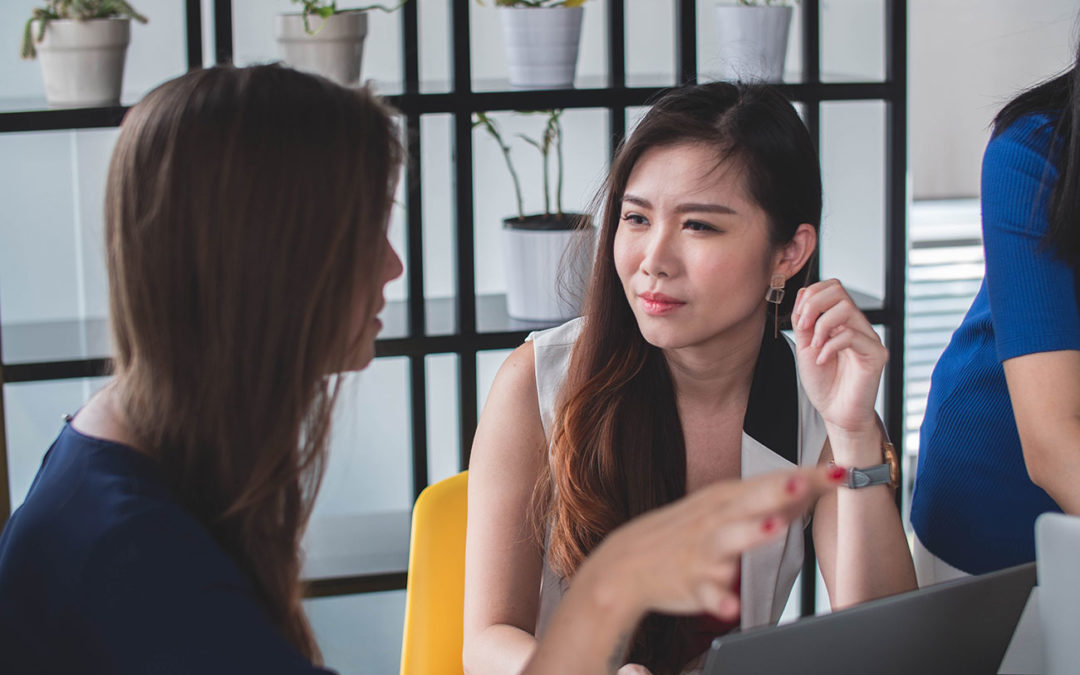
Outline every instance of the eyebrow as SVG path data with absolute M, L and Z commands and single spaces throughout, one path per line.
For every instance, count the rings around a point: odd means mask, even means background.
M 737 213 L 734 209 L 728 206 L 719 204 L 699 203 L 682 203 L 675 207 L 675 213 L 698 213 L 705 212 L 712 213 L 736 215 Z M 647 199 L 627 193 L 622 196 L 622 201 L 637 205 L 648 209 L 652 209 L 652 205 Z

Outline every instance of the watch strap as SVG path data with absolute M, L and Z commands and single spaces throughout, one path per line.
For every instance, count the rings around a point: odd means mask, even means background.
M 892 473 L 890 463 L 881 463 L 883 464 L 860 468 L 853 468 L 849 470 L 846 487 L 854 489 L 892 483 Z

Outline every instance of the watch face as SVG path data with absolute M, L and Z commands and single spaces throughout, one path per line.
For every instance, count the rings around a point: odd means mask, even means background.
M 893 488 L 897 487 L 899 483 L 899 462 L 895 447 L 892 443 L 885 441 L 883 447 L 884 458 L 889 467 L 890 477 L 890 483 Z

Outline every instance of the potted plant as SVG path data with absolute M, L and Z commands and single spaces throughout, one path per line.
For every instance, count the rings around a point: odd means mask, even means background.
M 319 74 L 347 87 L 359 83 L 364 40 L 367 34 L 369 10 L 394 11 L 408 1 L 404 0 L 393 6 L 373 5 L 338 10 L 336 0 L 291 0 L 296 4 L 303 5 L 300 12 L 276 16 L 275 34 L 284 62 L 294 68 Z
M 518 136 L 541 153 L 544 213 L 527 215 L 524 210 L 522 187 L 510 155 L 510 148 L 495 122 L 485 112 L 476 113 L 474 127 L 482 127 L 498 144 L 513 182 L 518 214 L 503 220 L 502 245 L 507 284 L 507 306 L 510 317 L 532 321 L 561 321 L 578 316 L 591 264 L 595 233 L 587 215 L 564 212 L 562 206 L 562 186 L 563 166 L 561 110 L 543 111 L 547 119 L 541 136 L 537 139 L 522 135 Z M 550 179 L 550 164 L 553 153 L 555 158 L 555 185 L 553 190 Z
M 552 88 L 572 86 L 575 75 L 580 39 L 584 0 L 495 0 L 502 26 L 510 84 L 522 88 Z
M 40 58 L 46 98 L 51 106 L 97 106 L 118 104 L 121 95 L 126 49 L 130 41 L 130 23 L 132 18 L 144 24 L 148 20 L 124 0 L 46 0 L 44 7 L 35 8 L 25 26 L 20 54 L 23 59 Z
M 738 0 L 737 4 L 717 3 L 715 7 L 715 18 L 718 41 L 718 57 L 721 79 L 728 80 L 778 82 L 782 80 L 793 8 L 787 0 Z

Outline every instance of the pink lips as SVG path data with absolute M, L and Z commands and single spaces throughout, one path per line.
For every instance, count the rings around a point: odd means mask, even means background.
M 653 316 L 659 316 L 668 314 L 676 310 L 686 304 L 686 303 L 660 293 L 640 293 L 639 296 L 643 308 L 646 313 Z

